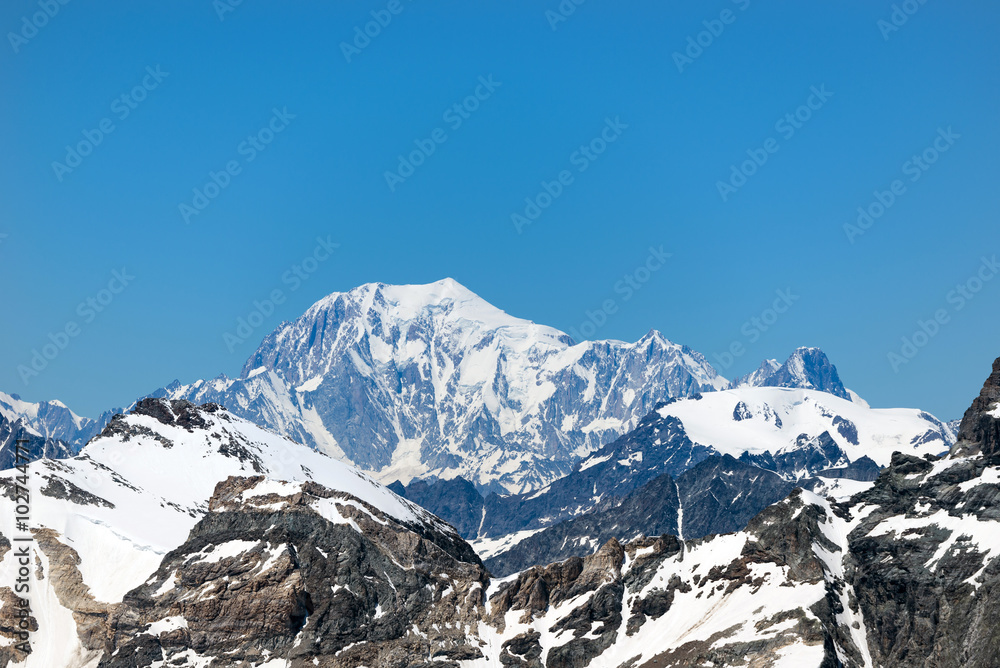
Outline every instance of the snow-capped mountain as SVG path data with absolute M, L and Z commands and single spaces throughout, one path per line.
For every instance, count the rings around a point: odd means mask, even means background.
M 224 378 L 166 387 L 153 395 L 221 404 L 240 416 L 363 468 L 384 481 L 463 476 L 482 488 L 513 492 L 537 488 L 569 472 L 582 457 L 631 428 L 661 400 L 728 386 L 702 355 L 653 331 L 634 343 L 615 341 L 574 342 L 564 332 L 507 315 L 449 278 L 427 285 L 367 284 L 347 292 L 332 294 L 313 305 L 297 320 L 280 325 L 248 360 L 239 379 Z
M 672 416 L 679 419 L 692 442 L 711 447 L 716 452 L 740 458 L 744 454 L 776 457 L 802 448 L 803 444 L 827 434 L 844 458 L 843 462 L 830 462 L 835 467 L 867 456 L 881 466 L 888 466 L 894 451 L 921 456 L 928 454 L 937 455 L 948 450 L 956 437 L 947 425 L 928 413 L 917 409 L 875 409 L 824 391 L 778 387 L 742 387 L 669 402 L 655 411 L 662 417 Z M 778 472 L 791 479 L 800 478 L 813 472 L 795 469 Z
M 780 364 L 774 359 L 765 360 L 755 371 L 732 382 L 731 387 L 774 387 L 812 389 L 820 390 L 848 400 L 852 400 L 852 393 L 843 386 L 836 368 L 821 349 L 812 347 L 800 347 L 793 352 L 785 362 Z
M 77 451 L 91 438 L 100 432 L 109 419 L 121 409 L 114 409 L 106 412 L 96 419 L 78 416 L 60 401 L 45 401 L 34 403 L 24 401 L 17 395 L 0 392 L 0 417 L 12 423 L 16 423 L 20 419 L 25 427 L 33 433 L 45 439 L 60 441 Z
M 0 471 L 0 506 L 12 525 L 3 527 L 0 543 L 0 602 L 11 605 L 18 564 L 15 551 L 24 535 L 33 536 L 38 577 L 31 581 L 29 598 L 36 623 L 26 668 L 94 666 L 109 641 L 103 628 L 129 591 L 144 584 L 170 552 L 187 541 L 192 528 L 211 510 L 209 502 L 218 486 L 235 476 L 252 482 L 216 501 L 237 503 L 305 492 L 311 484 L 331 490 L 319 504 L 330 523 L 357 526 L 355 515 L 374 514 L 377 522 L 390 522 L 404 534 L 413 532 L 443 549 L 477 562 L 474 554 L 452 529 L 426 511 L 397 496 L 355 468 L 273 434 L 210 404 L 197 407 L 185 401 L 145 399 L 128 415 L 119 415 L 75 457 L 61 460 L 44 459 L 30 464 L 26 485 L 16 470 Z M 222 530 L 211 543 L 202 545 L 206 561 L 217 561 L 243 543 L 227 541 Z M 30 497 L 30 534 L 13 526 L 16 500 L 24 487 Z M 9 643 L 0 643 L 0 666 L 12 658 L 22 658 Z M 276 545 L 264 555 L 263 561 L 283 557 L 282 545 Z M 225 531 L 238 532 L 235 525 Z
M 668 402 L 643 419 L 637 429 L 586 458 L 573 473 L 531 495 L 485 499 L 483 518 L 473 546 L 489 552 L 486 565 L 495 572 L 506 573 L 551 559 L 583 554 L 612 537 L 625 541 L 642 534 L 671 533 L 690 538 L 743 529 L 743 522 L 786 495 L 796 485 L 842 499 L 871 486 L 881 468 L 889 465 L 895 453 L 917 456 L 940 456 L 956 441 L 953 433 L 932 415 L 913 409 L 873 409 L 823 392 L 799 389 L 742 387 Z M 439 502 L 426 507 L 448 519 L 450 509 Z M 405 488 L 403 494 L 419 503 Z

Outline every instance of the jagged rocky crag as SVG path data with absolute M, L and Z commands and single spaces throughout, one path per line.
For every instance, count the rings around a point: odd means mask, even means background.
M 753 372 L 733 381 L 731 387 L 749 386 L 754 387 L 776 387 L 810 389 L 820 390 L 851 401 L 853 395 L 843 385 L 836 368 L 831 364 L 823 351 L 817 348 L 807 347 L 800 347 L 782 364 L 772 359 L 766 360 Z
M 959 439 L 948 457 L 941 459 L 897 455 L 872 489 L 854 497 L 836 510 L 859 523 L 848 540 L 850 555 L 845 564 L 870 631 L 870 651 L 877 666 L 996 666 L 1000 660 L 1000 568 L 1000 414 L 1000 357 L 980 393 L 965 414 L 959 429 Z
M 109 647 L 101 666 L 131 668 L 165 661 L 170 665 L 194 665 L 206 658 L 222 659 L 225 665 L 259 665 L 275 655 L 297 665 L 317 665 L 311 659 L 322 657 L 324 666 L 411 665 L 413 657 L 427 657 L 436 663 L 482 656 L 469 642 L 465 630 L 481 606 L 488 577 L 476 554 L 455 535 L 417 524 L 409 525 L 350 495 L 311 482 L 276 484 L 261 477 L 233 477 L 219 484 L 209 504 L 209 512 L 194 528 L 185 543 L 168 554 L 151 578 L 128 594 L 111 615 Z

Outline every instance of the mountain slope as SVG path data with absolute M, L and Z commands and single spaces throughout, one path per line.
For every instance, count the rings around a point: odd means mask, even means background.
M 252 421 L 361 467 L 385 481 L 463 476 L 481 488 L 512 493 L 537 488 L 569 472 L 580 458 L 634 426 L 659 400 L 727 386 L 703 356 L 652 331 L 637 342 L 603 341 L 576 343 L 560 331 L 507 315 L 454 281 L 447 279 L 426 285 L 408 286 L 369 284 L 321 299 L 293 322 L 283 324 L 267 336 L 236 379 L 221 378 L 163 388 L 153 395 L 201 402 L 215 402 Z
M 211 404 L 197 407 L 186 401 L 141 400 L 130 415 L 117 415 L 79 456 L 63 460 L 44 459 L 29 465 L 30 522 L 39 577 L 32 583 L 31 602 L 39 624 L 32 640 L 33 651 L 26 666 L 81 666 L 99 656 L 105 649 L 104 626 L 127 592 L 145 582 L 170 551 L 185 543 L 193 526 L 209 511 L 208 503 L 218 483 L 232 476 L 265 476 L 276 485 L 283 481 L 306 483 L 314 480 L 368 508 L 373 508 L 407 531 L 412 531 L 444 549 L 478 564 L 478 559 L 453 529 L 420 508 L 400 498 L 352 467 L 272 434 Z M 11 527 L 4 527 L 0 548 L 0 600 L 10 602 L 18 565 L 13 548 L 24 532 L 11 533 Z M 0 472 L 0 508 L 13 518 L 19 490 L 16 471 Z M 14 652 L 10 645 L 0 648 L 0 664 Z
M 752 519 L 744 531 L 687 542 L 668 536 L 620 545 L 612 539 L 591 557 L 531 568 L 490 587 L 491 627 L 479 629 L 493 651 L 510 658 L 510 665 L 565 666 L 732 666 L 884 668 L 993 668 L 1000 653 L 1000 631 L 994 621 L 1000 606 L 1000 358 L 981 393 L 963 419 L 958 442 L 945 457 L 895 453 L 873 486 L 838 504 L 799 488 Z M 516 657 L 534 657 L 536 664 L 519 663 Z M 491 665 L 484 659 L 468 665 Z
M 463 490 L 459 481 L 448 485 L 419 483 L 420 490 L 411 492 L 411 486 L 398 486 L 395 491 L 414 500 L 461 529 L 463 536 L 489 546 L 491 555 L 498 554 L 495 540 L 503 538 L 509 548 L 517 541 L 505 537 L 548 528 L 622 498 L 664 473 L 676 478 L 711 455 L 728 455 L 799 484 L 817 475 L 872 481 L 872 469 L 888 465 L 895 450 L 918 455 L 944 453 L 955 439 L 949 428 L 932 416 L 916 409 L 875 409 L 816 390 L 741 387 L 735 389 L 706 393 L 662 403 L 639 422 L 635 429 L 583 459 L 571 473 L 536 491 L 514 495 L 491 495 L 480 501 Z M 729 525 L 710 529 L 716 531 L 733 529 Z
M 621 499 L 518 540 L 513 540 L 497 549 L 485 559 L 486 566 L 496 575 L 505 576 L 533 566 L 588 554 L 611 539 L 626 542 L 647 536 L 671 534 L 691 540 L 708 535 L 742 530 L 751 518 L 768 506 L 786 497 L 795 486 L 774 473 L 748 465 L 725 455 L 708 458 L 674 478 L 668 474 L 661 475 Z
M 481 564 L 465 543 L 445 543 L 353 496 L 313 482 L 280 484 L 262 477 L 232 477 L 218 485 L 210 501 L 208 514 L 196 525 L 185 543 L 169 553 L 152 576 L 129 594 L 110 617 L 111 649 L 99 666 L 129 668 L 167 662 L 171 665 L 204 665 L 213 658 L 224 658 L 225 665 L 289 665 L 284 661 L 268 662 L 272 654 L 309 666 L 314 657 L 326 657 L 325 666 L 387 665 L 380 656 L 434 656 L 442 660 L 475 658 L 482 655 L 471 647 L 462 629 L 474 617 L 488 579 Z

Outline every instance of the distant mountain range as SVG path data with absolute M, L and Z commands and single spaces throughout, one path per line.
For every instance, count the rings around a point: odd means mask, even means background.
M 32 403 L 24 401 L 16 394 L 7 394 L 0 391 L 0 418 L 12 423 L 20 421 L 24 427 L 42 438 L 60 441 L 77 450 L 100 431 L 115 413 L 121 413 L 121 408 L 106 411 L 97 419 L 82 417 L 75 414 L 60 401 L 47 401 Z
M 559 479 L 590 453 L 634 428 L 659 402 L 734 387 L 775 387 L 815 389 L 851 400 L 834 367 L 818 348 L 800 348 L 781 364 L 770 360 L 756 373 L 732 383 L 718 375 L 703 355 L 651 331 L 637 342 L 603 341 L 575 342 L 564 332 L 507 315 L 449 278 L 429 285 L 396 286 L 372 283 L 321 299 L 295 321 L 283 323 L 261 343 L 236 380 L 223 377 L 182 385 L 176 382 L 155 392 L 151 396 L 219 403 L 238 415 L 366 470 L 382 482 L 463 478 L 485 493 L 528 493 Z
M 38 403 L 25 402 L 17 395 L 0 392 L 0 470 L 12 467 L 16 464 L 15 450 L 17 441 L 21 440 L 22 455 L 32 460 L 44 457 L 55 458 L 65 458 L 77 453 L 87 441 L 99 432 L 111 417 L 122 409 L 104 412 L 97 420 L 78 416 L 59 401 L 45 401 Z
M 719 376 L 703 355 L 651 331 L 636 343 L 616 341 L 575 342 L 563 332 L 508 315 L 449 278 L 426 285 L 396 286 L 374 283 L 323 298 L 293 322 L 283 322 L 248 359 L 239 378 L 218 377 L 182 385 L 176 381 L 149 394 L 154 397 L 216 403 L 257 424 L 364 469 L 383 482 L 464 478 L 482 493 L 519 494 L 538 490 L 570 473 L 583 458 L 631 430 L 660 402 L 733 388 L 775 387 L 817 390 L 858 403 L 864 402 L 843 385 L 835 367 L 818 348 L 798 348 L 786 361 L 766 360 L 757 371 L 731 382 Z M 40 436 L 32 452 L 75 452 L 107 423 L 117 409 L 94 419 L 78 417 L 57 401 L 29 404 L 0 393 L 0 419 L 20 423 Z

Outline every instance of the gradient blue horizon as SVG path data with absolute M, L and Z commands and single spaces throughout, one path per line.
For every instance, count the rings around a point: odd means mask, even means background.
M 1000 352 L 1000 280 L 985 280 L 959 310 L 956 286 L 968 284 L 1000 248 L 996 227 L 1000 96 L 1000 7 L 988 2 L 702 3 L 691 5 L 584 3 L 552 28 L 559 2 L 458 2 L 242 3 L 218 17 L 219 1 L 67 3 L 29 38 L 10 40 L 39 9 L 38 0 L 10 0 L 0 10 L 0 70 L 6 94 L 0 104 L 0 286 L 0 389 L 32 401 L 55 399 L 90 417 L 169 383 L 237 373 L 264 335 L 323 296 L 368 282 L 423 283 L 450 276 L 509 314 L 594 338 L 636 340 L 652 328 L 701 352 L 729 379 L 804 345 L 823 348 L 846 384 L 875 406 L 918 406 L 946 419 L 961 417 Z M 72 321 L 80 332 L 27 384 L 17 370 Z M 223 338 L 276 288 L 285 298 L 240 344 Z M 71 172 L 52 166 L 103 122 L 114 127 Z M 851 243 L 843 227 L 889 194 L 896 179 L 905 190 Z M 391 189 L 384 174 L 429 140 L 435 150 Z M 373 17 L 392 18 L 348 63 L 342 47 Z M 764 163 L 724 200 L 717 184 L 753 155 Z M 187 223 L 178 205 L 192 204 L 213 173 L 225 186 Z M 895 370 L 888 357 L 920 332 L 919 320 L 935 333 Z M 317 250 L 317 237 L 339 245 L 309 273 L 286 274 Z M 545 188 L 558 194 L 530 225 L 512 223 Z M 700 52 L 679 70 L 675 55 L 710 28 Z M 906 163 L 936 143 L 944 149 L 926 169 Z M 671 255 L 643 281 L 642 266 L 659 247 Z M 587 321 L 610 300 L 616 308 L 590 336 Z M 798 298 L 772 320 L 767 310 L 788 289 Z M 919 8 L 890 33 L 894 4 Z M 122 269 L 133 277 L 120 293 L 102 292 Z M 603 134 L 607 150 L 587 156 L 578 150 Z M 472 112 L 446 111 L 467 100 Z M 735 343 L 744 351 L 723 365 Z M 640 290 L 620 287 L 629 274 Z M 777 123 L 796 111 L 804 121 Z

